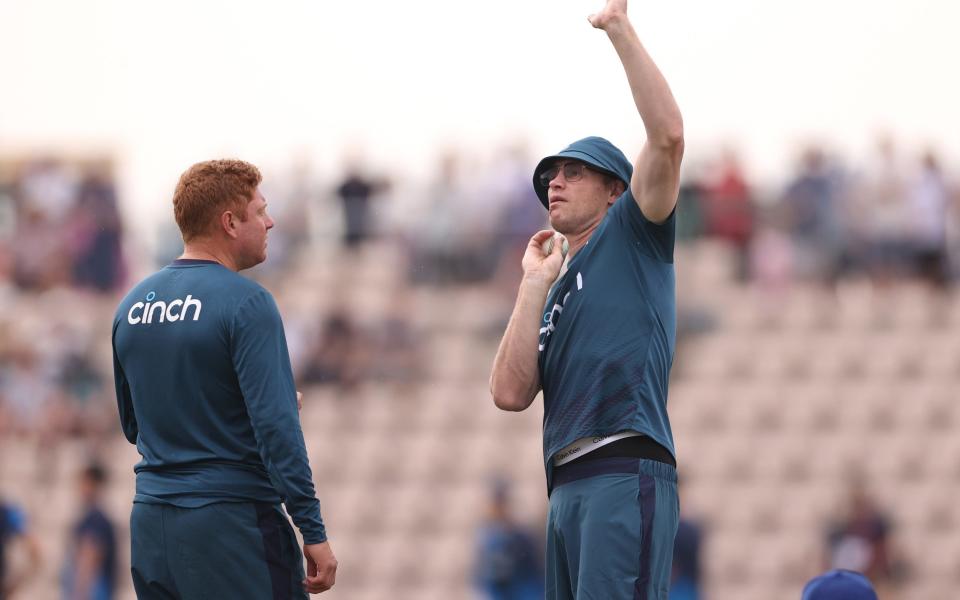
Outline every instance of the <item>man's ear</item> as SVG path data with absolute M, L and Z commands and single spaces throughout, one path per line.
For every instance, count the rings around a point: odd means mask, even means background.
M 225 234 L 231 238 L 236 238 L 238 234 L 237 229 L 237 217 L 230 211 L 224 211 L 220 217 L 220 225 Z
M 611 196 L 609 199 L 609 204 L 613 204 L 619 196 L 623 194 L 626 188 L 623 182 L 619 179 L 615 179 L 610 182 L 608 190 L 609 189 Z

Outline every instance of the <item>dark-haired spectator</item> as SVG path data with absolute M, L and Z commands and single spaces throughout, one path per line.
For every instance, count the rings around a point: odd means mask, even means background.
M 531 531 L 516 522 L 510 511 L 509 500 L 509 485 L 502 481 L 495 481 L 491 491 L 489 512 L 478 532 L 474 574 L 475 584 L 482 597 L 488 600 L 540 600 L 544 599 L 543 570 L 539 558 L 542 552 L 538 546 Z
M 336 189 L 336 195 L 341 201 L 344 222 L 343 239 L 343 246 L 349 250 L 354 250 L 373 235 L 375 228 L 372 218 L 371 205 L 375 197 L 389 188 L 389 182 L 385 179 L 372 177 L 364 173 L 358 159 L 352 158 L 348 161 L 344 178 Z
M 102 507 L 102 491 L 107 481 L 107 474 L 102 465 L 94 463 L 84 468 L 78 477 L 78 492 L 81 505 L 80 515 L 71 528 L 70 544 L 63 572 L 63 600 L 111 600 L 115 593 L 117 569 L 117 544 L 115 526 Z

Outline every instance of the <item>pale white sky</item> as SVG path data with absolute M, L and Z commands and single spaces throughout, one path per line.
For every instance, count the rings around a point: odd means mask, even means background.
M 240 156 L 269 169 L 284 169 L 299 150 L 311 151 L 319 173 L 335 173 L 345 144 L 361 143 L 378 165 L 423 176 L 432 168 L 437 148 L 458 139 L 484 153 L 516 133 L 528 136 L 535 155 L 549 153 L 586 134 L 604 135 L 633 155 L 644 139 L 618 60 L 604 34 L 589 27 L 585 16 L 601 8 L 604 0 L 483 0 L 262 1 L 0 0 L 0 153 L 39 148 L 104 149 L 118 152 L 125 198 L 138 208 L 166 207 L 178 173 L 194 161 L 224 155 Z M 727 141 L 741 147 L 755 176 L 775 180 L 791 162 L 794 144 L 812 138 L 826 140 L 851 157 L 861 156 L 880 130 L 893 132 L 908 148 L 934 142 L 954 165 L 960 156 L 960 87 L 956 75 L 960 46 L 960 2 L 945 0 L 812 0 L 802 3 L 762 0 L 630 1 L 630 14 L 640 35 L 671 84 L 685 117 L 688 157 L 699 157 Z

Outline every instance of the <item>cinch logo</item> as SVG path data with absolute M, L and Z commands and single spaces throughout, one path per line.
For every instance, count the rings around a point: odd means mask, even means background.
M 128 323 L 132 325 L 141 324 L 150 324 L 156 321 L 160 323 L 187 320 L 187 311 L 192 307 L 194 308 L 192 320 L 197 321 L 200 316 L 202 305 L 200 299 L 194 299 L 191 295 L 187 295 L 185 299 L 175 299 L 169 302 L 155 301 L 156 293 L 152 291 L 146 295 L 146 302 L 138 302 L 132 305 L 127 316 Z

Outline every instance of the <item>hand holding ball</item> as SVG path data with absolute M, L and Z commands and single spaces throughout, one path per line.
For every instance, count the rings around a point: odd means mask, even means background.
M 569 244 L 566 238 L 558 233 L 556 233 L 545 241 L 542 247 L 545 255 L 549 255 L 551 254 L 556 240 L 562 240 L 561 251 L 562 258 L 565 258 L 569 250 Z
M 545 285 L 549 287 L 557 278 L 562 270 L 569 248 L 569 244 L 564 235 L 550 229 L 545 229 L 539 231 L 531 237 L 523 256 L 522 265 L 525 280 L 531 281 L 538 285 Z

